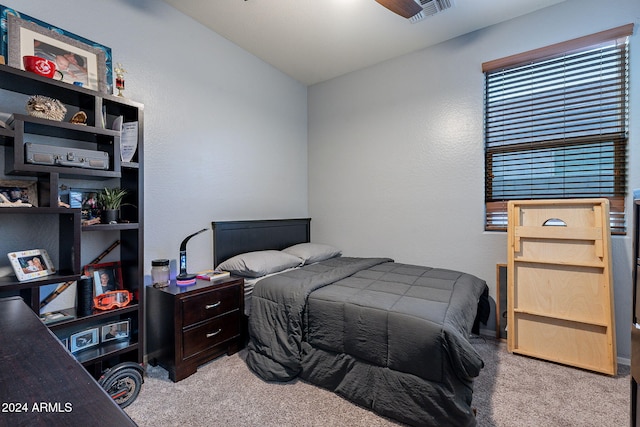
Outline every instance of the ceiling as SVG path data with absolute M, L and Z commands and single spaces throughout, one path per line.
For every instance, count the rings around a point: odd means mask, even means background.
M 565 0 L 451 0 L 452 7 L 415 23 L 393 13 L 373 0 L 164 0 L 168 3 L 237 45 L 302 83 L 310 85 L 442 42 L 449 39 L 558 3 Z

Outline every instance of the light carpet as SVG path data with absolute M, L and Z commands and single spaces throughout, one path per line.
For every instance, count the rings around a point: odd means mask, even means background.
M 401 424 L 379 416 L 330 392 L 299 380 L 283 383 L 266 383 L 253 373 L 244 362 L 246 349 L 232 356 L 223 356 L 200 367 L 197 373 L 177 383 L 172 382 L 163 368 L 148 366 L 144 384 L 137 400 L 125 410 L 138 425 L 160 427 L 173 426 L 397 426 Z M 475 382 L 473 406 L 477 409 L 478 426 L 521 427 L 569 427 L 627 427 L 630 423 L 630 379 L 628 366 L 619 366 L 618 375 L 613 377 L 514 354 L 509 354 L 503 341 L 482 337 L 472 337 L 471 341 L 486 365 Z

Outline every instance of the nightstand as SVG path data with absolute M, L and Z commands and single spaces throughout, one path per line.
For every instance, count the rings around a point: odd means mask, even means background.
M 214 281 L 197 280 L 195 285 L 183 287 L 176 286 L 173 280 L 170 286 L 163 288 L 147 287 L 147 351 L 149 363 L 154 366 L 158 364 L 168 370 L 170 379 L 177 382 L 197 372 L 197 367 L 225 353 L 231 356 L 243 347 L 242 320 L 244 314 L 243 279 L 232 276 Z

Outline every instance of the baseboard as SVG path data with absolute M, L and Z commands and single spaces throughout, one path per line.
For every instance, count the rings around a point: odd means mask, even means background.
M 490 329 L 480 328 L 480 336 L 483 336 L 491 338 L 496 339 L 496 331 L 492 329 Z

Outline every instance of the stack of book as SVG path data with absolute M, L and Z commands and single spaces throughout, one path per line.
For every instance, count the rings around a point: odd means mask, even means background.
M 222 278 L 229 277 L 230 273 L 226 271 L 222 271 L 213 269 L 211 270 L 207 270 L 199 272 L 196 275 L 197 279 L 213 281 Z

